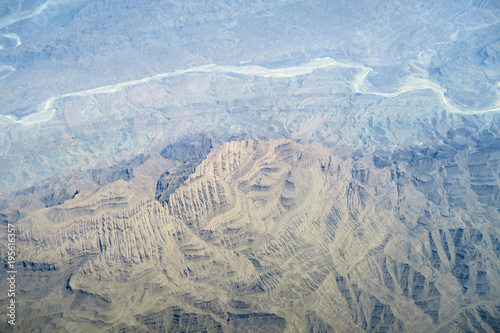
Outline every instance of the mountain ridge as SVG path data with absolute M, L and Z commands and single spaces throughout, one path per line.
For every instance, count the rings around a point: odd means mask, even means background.
M 113 332 L 126 326 L 141 330 L 161 332 L 176 327 L 195 327 L 223 331 L 239 329 L 287 331 L 316 329 L 358 331 L 410 331 L 425 327 L 425 331 L 458 327 L 471 317 L 478 318 L 483 326 L 495 329 L 495 299 L 500 287 L 494 278 L 499 266 L 498 257 L 500 242 L 486 222 L 473 229 L 453 218 L 442 216 L 439 208 L 420 191 L 402 167 L 374 168 L 372 159 L 338 158 L 320 144 L 299 144 L 286 139 L 267 142 L 252 140 L 225 143 L 208 154 L 179 187 L 162 202 L 137 190 L 130 182 L 119 180 L 104 186 L 90 197 L 76 197 L 58 206 L 37 211 L 19 222 L 20 259 L 23 265 L 22 284 L 27 296 L 42 297 L 52 304 L 46 309 L 60 309 L 63 316 L 49 321 L 58 328 L 85 319 L 89 328 Z M 34 305 L 25 316 L 43 318 L 57 313 Z M 43 277 L 56 281 L 43 290 L 39 287 Z M 185 323 L 175 327 L 176 312 Z M 65 294 L 73 297 L 65 301 L 59 299 Z

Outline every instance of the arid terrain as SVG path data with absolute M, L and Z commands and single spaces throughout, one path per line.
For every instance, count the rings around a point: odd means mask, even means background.
M 0 332 L 500 332 L 500 7 L 498 1 L 405 2 L 395 1 L 161 1 L 35 0 L 0 3 L 0 248 L 4 269 L 0 270 Z M 15 327 L 5 317 L 11 300 L 16 300 Z M 15 259 L 7 246 L 15 225 Z M 15 274 L 15 296 L 8 295 L 10 274 Z

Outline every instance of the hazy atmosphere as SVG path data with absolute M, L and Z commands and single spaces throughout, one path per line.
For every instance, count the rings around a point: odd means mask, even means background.
M 0 253 L 5 263 L 0 275 L 1 332 L 500 332 L 500 3 L 496 0 L 446 1 L 305 1 L 216 1 L 0 0 Z

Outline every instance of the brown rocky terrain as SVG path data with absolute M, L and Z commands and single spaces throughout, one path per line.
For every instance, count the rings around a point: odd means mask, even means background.
M 154 157 L 134 169 L 135 178 L 114 180 L 95 191 L 82 192 L 61 204 L 37 210 L 18 222 L 19 276 L 20 295 L 18 313 L 20 331 L 117 332 L 402 332 L 456 332 L 469 331 L 494 332 L 500 330 L 500 278 L 500 236 L 495 228 L 498 214 L 491 204 L 465 209 L 461 206 L 494 199 L 495 195 L 485 193 L 474 177 L 487 168 L 475 168 L 473 162 L 464 170 L 450 162 L 422 157 L 407 164 L 376 165 L 374 159 L 339 156 L 320 144 L 301 144 L 285 139 L 270 141 L 247 140 L 226 142 L 206 155 L 212 144 L 203 137 L 193 150 L 191 146 L 170 147 L 170 162 Z M 429 172 L 467 173 L 469 177 L 446 177 L 442 184 L 426 191 L 428 180 L 414 175 Z M 192 150 L 195 157 L 185 160 L 176 159 L 175 149 Z M 461 187 L 475 189 L 477 196 L 467 199 L 456 191 Z M 491 153 L 486 164 L 498 167 Z

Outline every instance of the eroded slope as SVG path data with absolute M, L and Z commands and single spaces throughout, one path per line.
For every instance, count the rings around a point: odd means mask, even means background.
M 163 194 L 157 184 L 156 193 L 149 195 L 122 179 L 106 185 L 91 196 L 77 196 L 61 205 L 36 211 L 18 223 L 20 256 L 23 268 L 19 283 L 25 307 L 19 309 L 20 326 L 24 329 L 39 327 L 46 331 L 149 331 L 153 332 L 196 331 L 220 332 L 225 331 L 273 332 L 290 331 L 448 331 L 480 328 L 491 332 L 498 328 L 499 264 L 499 236 L 493 227 L 494 220 L 485 219 L 473 225 L 466 210 L 456 209 L 453 215 L 445 215 L 404 166 L 394 164 L 376 168 L 370 158 L 339 158 L 319 144 L 302 145 L 289 140 L 263 141 L 247 140 L 226 143 L 212 152 L 186 176 Z M 477 208 L 475 216 L 492 214 L 487 208 Z

